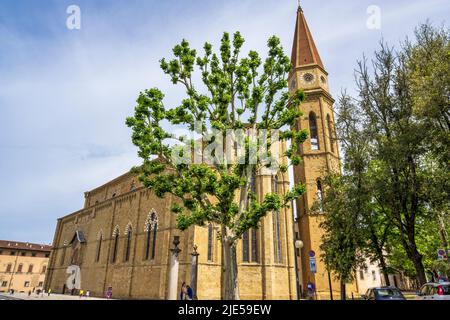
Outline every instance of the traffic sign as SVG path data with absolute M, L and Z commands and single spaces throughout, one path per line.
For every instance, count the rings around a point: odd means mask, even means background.
M 307 293 L 309 297 L 313 297 L 314 295 L 315 290 L 315 286 L 314 283 L 310 282 L 308 282 L 307 287 Z
M 442 249 L 438 249 L 437 252 L 438 256 L 438 260 L 445 260 L 447 259 L 447 255 L 446 250 Z
M 310 269 L 312 273 L 316 273 L 317 272 L 316 259 L 315 257 L 310 257 L 309 261 L 310 265 Z
M 315 252 L 312 250 L 309 251 L 309 256 L 311 257 L 315 257 Z

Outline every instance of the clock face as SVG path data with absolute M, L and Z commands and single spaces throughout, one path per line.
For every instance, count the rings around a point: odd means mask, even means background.
M 310 73 L 306 73 L 303 76 L 303 80 L 304 78 L 305 82 L 309 83 L 313 81 L 314 79 L 314 75 Z

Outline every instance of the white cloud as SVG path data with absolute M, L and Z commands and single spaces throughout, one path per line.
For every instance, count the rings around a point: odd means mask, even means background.
M 90 2 L 80 1 L 82 13 L 82 27 L 80 31 L 70 31 L 65 28 L 65 9 L 59 17 L 52 16 L 60 11 L 50 10 L 44 15 L 48 25 L 42 26 L 46 34 L 27 32 L 12 24 L 14 19 L 6 14 L 0 28 L 0 182 L 1 195 L 0 219 L 9 222 L 0 224 L 0 234 L 7 233 L 21 240 L 37 241 L 39 237 L 47 242 L 52 238 L 55 219 L 80 208 L 83 202 L 83 193 L 121 174 L 139 162 L 130 140 L 130 130 L 124 125 L 125 117 L 131 115 L 139 91 L 155 86 L 161 88 L 166 95 L 166 105 L 177 105 L 183 95 L 182 90 L 173 86 L 159 68 L 159 58 L 170 56 L 172 46 L 185 37 L 200 51 L 205 40 L 217 45 L 223 31 L 233 32 L 239 30 L 246 39 L 245 52 L 252 48 L 264 54 L 268 37 L 274 34 L 279 35 L 286 51 L 290 55 L 295 19 L 296 1 L 247 1 L 199 2 L 158 1 L 110 2 L 100 9 Z M 423 21 L 428 17 L 439 19 L 448 16 L 449 10 L 444 0 L 416 1 L 357 1 L 345 3 L 337 1 L 304 1 L 305 14 L 329 73 L 334 95 L 343 87 L 352 86 L 354 62 L 363 52 L 370 53 L 382 34 L 365 29 L 366 6 L 378 3 L 382 9 L 382 31 L 384 36 L 397 40 L 410 32 L 417 19 Z M 14 224 L 28 218 L 40 221 L 40 231 L 31 225 L 25 226 Z M 22 14 L 31 16 L 40 12 L 30 11 Z M 26 232 L 35 239 L 26 239 Z M 9 218 L 11 211 L 16 216 Z

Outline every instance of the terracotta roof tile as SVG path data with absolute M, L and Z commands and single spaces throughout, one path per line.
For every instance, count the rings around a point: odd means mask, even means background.
M 319 65 L 323 70 L 324 67 L 310 31 L 304 15 L 303 11 L 300 6 L 297 12 L 297 17 L 295 30 L 293 44 L 291 60 L 294 68 L 300 67 L 305 65 L 314 64 Z
M 29 243 L 16 241 L 0 240 L 0 249 L 22 250 L 51 252 L 52 246 L 43 244 Z

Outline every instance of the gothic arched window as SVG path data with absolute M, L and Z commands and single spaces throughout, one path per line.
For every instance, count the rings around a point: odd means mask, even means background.
M 258 262 L 257 238 L 257 229 L 256 231 L 255 227 L 244 232 L 242 236 L 242 261 L 245 262 Z
M 280 213 L 279 211 L 275 211 L 274 213 L 273 211 L 273 232 L 274 252 L 274 260 L 277 264 L 282 262 L 282 257 L 281 236 L 281 230 Z
M 149 227 L 146 232 L 146 236 L 145 255 L 145 260 L 148 260 L 150 256 L 150 251 L 151 239 L 151 235 L 152 231 L 150 227 Z
M 249 262 L 249 234 L 248 230 L 244 232 L 242 238 L 242 245 L 243 247 L 242 252 L 243 256 L 242 258 L 243 262 Z
M 32 273 L 33 271 L 33 266 L 34 268 L 33 264 L 30 264 L 28 269 L 28 273 Z
M 118 245 L 119 239 L 119 231 L 117 227 L 113 235 L 113 245 L 112 258 L 112 262 L 115 263 L 117 258 Z
M 332 152 L 334 153 L 334 149 L 333 134 L 332 122 L 331 121 L 330 115 L 327 115 L 327 120 L 328 132 L 330 145 L 331 151 Z
M 311 150 L 319 150 L 319 146 L 318 131 L 316 115 L 314 112 L 310 112 L 309 117 L 310 140 L 311 144 Z
M 153 260 L 155 258 L 156 248 L 157 231 L 158 226 L 157 221 L 154 226 L 153 234 L 152 251 L 151 259 Z
M 317 195 L 319 200 L 322 201 L 323 199 L 322 185 L 320 180 L 317 180 Z
M 251 258 L 252 262 L 256 262 L 258 261 L 257 242 L 257 230 L 254 228 L 252 228 L 251 231 Z
M 131 246 L 132 234 L 132 228 L 130 227 L 129 226 L 126 237 L 125 252 L 125 262 L 129 261 L 130 255 Z
M 155 258 L 156 248 L 157 231 L 158 225 L 158 220 L 157 216 L 155 212 L 152 212 L 147 219 L 145 226 L 146 237 L 145 254 L 145 260 L 152 260 Z
M 101 250 L 103 238 L 103 235 L 101 234 L 99 239 L 98 242 L 97 249 L 96 258 L 96 262 L 98 262 L 100 260 Z
M 17 273 L 21 273 L 23 268 L 23 264 L 19 264 L 18 266 Z
M 319 202 L 320 206 L 320 210 L 323 211 L 323 194 L 322 185 L 320 180 L 317 180 L 317 199 Z
M 207 260 L 209 261 L 213 261 L 213 239 L 214 233 L 213 226 L 214 225 L 210 224 L 208 226 L 208 238 L 207 255 Z

